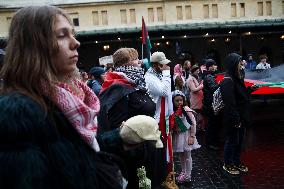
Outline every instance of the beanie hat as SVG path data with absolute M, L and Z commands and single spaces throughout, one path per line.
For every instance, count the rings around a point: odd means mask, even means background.
M 142 115 L 138 115 L 128 119 L 128 120 L 122 123 L 122 129 L 121 127 L 120 135 L 123 141 L 128 144 L 137 144 L 148 140 L 151 141 L 155 141 L 155 144 L 156 148 L 162 148 L 163 144 L 160 138 L 161 132 L 159 131 L 159 127 L 157 121 L 153 118 L 149 116 Z
M 99 78 L 102 74 L 106 73 L 105 72 L 104 68 L 100 67 L 94 67 L 90 69 L 89 73 L 96 78 Z
M 212 59 L 207 59 L 205 62 L 206 68 L 208 71 L 208 68 L 212 66 L 212 65 L 216 65 L 216 62 Z

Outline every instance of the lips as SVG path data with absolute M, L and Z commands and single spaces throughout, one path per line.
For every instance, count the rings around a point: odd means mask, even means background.
M 77 63 L 78 59 L 78 55 L 75 55 L 69 58 L 73 61 L 76 61 Z

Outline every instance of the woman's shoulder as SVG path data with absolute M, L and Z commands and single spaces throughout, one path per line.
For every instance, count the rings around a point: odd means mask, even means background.
M 2 121 L 6 119 L 11 119 L 9 120 L 13 121 L 24 119 L 26 119 L 31 116 L 37 118 L 37 119 L 44 116 L 44 112 L 40 105 L 34 100 L 26 95 L 17 92 L 13 92 L 13 93 L 2 95 L 0 97 L 0 117 L 2 117 Z
M 4 106 L 14 106 L 19 108 L 23 108 L 31 106 L 35 106 L 40 107 L 38 103 L 30 97 L 26 95 L 19 92 L 11 92 L 13 93 L 4 94 L 0 95 L 0 101 L 1 107 Z
M 13 93 L 0 96 L 0 134 L 1 142 L 5 142 L 8 146 L 13 143 L 22 144 L 26 143 L 27 144 L 35 144 L 31 141 L 36 141 L 43 137 L 44 126 L 46 125 L 46 116 L 45 112 L 38 103 L 29 97 L 25 95 L 18 93 Z

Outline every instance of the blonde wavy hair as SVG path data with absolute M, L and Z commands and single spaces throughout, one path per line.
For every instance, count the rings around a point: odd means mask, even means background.
M 122 48 L 118 49 L 113 55 L 113 59 L 114 65 L 116 67 L 122 66 L 128 63 L 129 61 L 134 60 L 138 58 L 138 53 L 136 49 L 132 48 Z

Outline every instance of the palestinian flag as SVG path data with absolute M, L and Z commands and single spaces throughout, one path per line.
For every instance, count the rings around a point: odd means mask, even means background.
M 149 67 L 150 63 L 150 57 L 151 53 L 150 51 L 152 47 L 150 41 L 149 34 L 148 36 L 148 31 L 145 24 L 144 17 L 142 17 L 142 59 L 147 58 L 148 62 L 148 66 L 147 64 L 146 67 Z
M 248 86 L 256 85 L 260 87 L 260 88 L 250 94 L 254 95 L 273 94 L 277 94 L 284 93 L 284 82 L 267 82 L 256 80 L 248 79 L 244 79 L 245 84 L 248 88 Z M 224 76 L 224 74 L 217 74 L 216 77 L 217 82 L 219 82 L 223 80 Z

